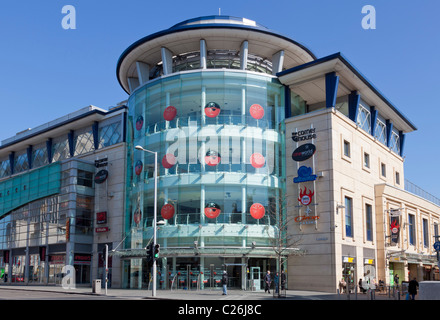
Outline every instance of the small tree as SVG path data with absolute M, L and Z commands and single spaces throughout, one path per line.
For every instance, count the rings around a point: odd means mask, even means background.
M 272 248 L 276 256 L 277 262 L 277 272 L 281 276 L 282 267 L 289 256 L 298 255 L 305 255 L 304 251 L 297 247 L 301 243 L 302 235 L 294 235 L 289 232 L 289 226 L 295 217 L 287 214 L 287 208 L 290 200 L 283 195 L 279 195 L 269 204 L 268 213 L 270 221 L 275 221 L 275 223 L 271 223 L 274 228 L 274 233 L 268 235 L 270 236 Z M 280 285 L 281 279 L 280 277 L 277 286 L 278 297 L 280 295 Z M 267 229 L 269 234 L 271 232 Z

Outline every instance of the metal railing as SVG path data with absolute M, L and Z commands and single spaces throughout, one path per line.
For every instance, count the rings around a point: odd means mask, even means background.
M 421 188 L 413 183 L 406 179 L 405 180 L 405 185 L 404 189 L 409 192 L 414 194 L 420 197 L 433 203 L 438 206 L 440 206 L 440 199 L 426 191 Z

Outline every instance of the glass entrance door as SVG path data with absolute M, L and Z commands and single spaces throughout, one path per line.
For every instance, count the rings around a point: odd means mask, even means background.
M 260 271 L 260 267 L 251 267 L 251 282 L 250 287 L 251 285 L 251 290 L 253 290 L 257 291 L 261 290 L 261 284 Z

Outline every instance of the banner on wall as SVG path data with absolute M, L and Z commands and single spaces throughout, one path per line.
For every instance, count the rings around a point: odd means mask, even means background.
M 397 245 L 398 241 L 399 243 L 400 229 L 400 216 L 391 216 L 390 219 L 390 233 L 391 245 Z

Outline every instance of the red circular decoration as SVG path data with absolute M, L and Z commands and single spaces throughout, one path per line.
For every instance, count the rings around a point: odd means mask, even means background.
M 210 102 L 205 105 L 205 113 L 207 117 L 213 118 L 217 117 L 220 113 L 221 110 L 219 105 L 217 103 L 213 102 Z
M 164 119 L 168 121 L 172 121 L 175 117 L 177 114 L 177 109 L 173 106 L 168 106 L 164 111 L 163 115 Z
M 134 217 L 133 218 L 135 223 L 138 225 L 140 222 L 142 214 L 141 210 L 139 208 L 137 209 L 136 210 L 134 214 Z
M 205 207 L 204 212 L 207 217 L 211 219 L 215 219 L 216 218 L 220 215 L 221 211 L 220 206 L 214 203 L 208 203 Z
M 167 169 L 169 169 L 173 167 L 176 163 L 176 157 L 172 154 L 166 154 L 162 159 L 162 166 Z
M 136 121 L 136 128 L 137 130 L 141 130 L 141 129 L 143 125 L 144 120 L 142 116 L 138 116 L 137 120 Z
M 143 165 L 142 161 L 138 160 L 136 163 L 135 167 L 135 171 L 136 175 L 140 175 L 142 171 L 143 167 Z
M 257 219 L 261 219 L 265 214 L 265 210 L 264 206 L 259 203 L 255 203 L 251 206 L 250 211 L 250 213 L 253 218 Z
M 253 153 L 250 158 L 250 161 L 251 165 L 255 168 L 262 168 L 265 164 L 265 159 L 263 155 L 259 153 Z
M 211 151 L 211 150 L 207 152 L 205 156 L 205 161 L 208 166 L 215 166 L 219 164 L 221 160 L 221 157 L 219 153 L 215 151 Z
M 250 113 L 253 118 L 258 119 L 262 119 L 264 116 L 264 110 L 262 106 L 258 104 L 252 104 L 250 108 Z
M 161 214 L 163 218 L 167 220 L 172 218 L 174 216 L 175 210 L 174 206 L 170 204 L 166 204 L 162 207 L 161 212 Z

